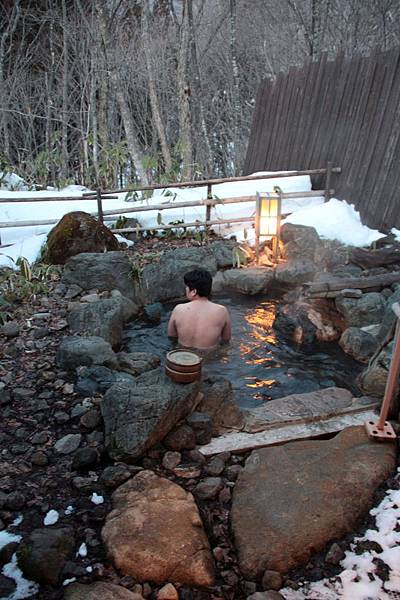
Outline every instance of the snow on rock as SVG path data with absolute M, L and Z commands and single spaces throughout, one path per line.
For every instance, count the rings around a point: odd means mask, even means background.
M 12 557 L 11 562 L 5 565 L 2 570 L 1 573 L 7 577 L 13 579 L 16 585 L 16 590 L 6 600 L 20 600 L 34 596 L 39 590 L 39 586 L 35 583 L 25 579 L 17 564 L 17 558 L 15 552 Z
M 77 553 L 76 556 L 86 557 L 88 552 L 87 549 L 87 547 L 85 543 L 82 543 L 79 548 Z
M 382 547 L 382 552 L 371 550 L 358 554 L 348 550 L 340 564 L 344 569 L 337 578 L 326 579 L 316 582 L 306 583 L 298 590 L 284 588 L 279 591 L 286 600 L 347 600 L 392 600 L 393 597 L 390 592 L 400 592 L 400 531 L 396 531 L 400 525 L 400 490 L 387 490 L 386 496 L 378 506 L 370 511 L 371 516 L 375 516 L 376 528 L 367 530 L 363 536 L 355 539 L 351 548 L 356 548 L 358 542 L 371 541 L 377 542 Z M 377 566 L 373 560 L 377 558 L 384 562 L 390 569 L 388 581 L 383 581 L 377 574 Z M 400 481 L 400 468 L 397 475 L 397 481 Z
M 104 499 L 103 496 L 99 495 L 95 492 L 94 491 L 91 497 L 91 502 L 92 502 L 97 505 L 104 503 Z
M 55 524 L 59 519 L 59 514 L 56 510 L 52 509 L 46 514 L 46 515 L 44 519 L 44 525 L 46 526 Z
M 64 514 L 67 516 L 71 515 L 74 511 L 76 509 L 72 508 L 74 507 L 70 505 L 65 509 Z
M 360 214 L 355 210 L 354 206 L 342 201 L 332 198 L 329 202 L 310 208 L 305 208 L 297 211 L 287 217 L 283 222 L 315 227 L 320 237 L 328 239 L 335 239 L 344 244 L 356 246 L 366 246 L 385 236 L 378 231 L 370 229 L 361 223 Z

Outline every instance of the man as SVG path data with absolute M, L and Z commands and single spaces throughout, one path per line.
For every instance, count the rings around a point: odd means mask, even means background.
M 178 338 L 178 342 L 184 347 L 205 350 L 213 348 L 221 341 L 228 342 L 231 337 L 231 324 L 229 312 L 224 306 L 209 301 L 212 285 L 212 278 L 210 273 L 203 269 L 196 269 L 185 274 L 184 278 L 186 297 L 190 302 L 178 305 L 173 309 L 168 326 L 168 337 Z

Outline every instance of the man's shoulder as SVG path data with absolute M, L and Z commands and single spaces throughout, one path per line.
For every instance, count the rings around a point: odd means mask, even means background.
M 212 307 L 217 311 L 222 313 L 223 312 L 228 312 L 227 308 L 224 305 L 213 302 L 211 302 Z

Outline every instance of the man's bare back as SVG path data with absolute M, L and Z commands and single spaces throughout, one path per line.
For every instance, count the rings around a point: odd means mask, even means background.
M 216 346 L 220 341 L 227 342 L 231 339 L 231 327 L 230 316 L 227 309 L 223 306 L 212 302 L 203 296 L 191 299 L 188 303 L 177 305 L 172 312 L 168 327 L 168 336 L 178 338 L 179 343 L 183 346 L 190 348 L 205 349 L 209 349 Z

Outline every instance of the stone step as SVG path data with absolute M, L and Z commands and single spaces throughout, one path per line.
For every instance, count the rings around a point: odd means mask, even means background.
M 363 425 L 368 420 L 377 420 L 377 415 L 370 404 L 369 406 L 361 406 L 351 412 L 347 412 L 330 418 L 323 418 L 315 422 L 290 424 L 279 426 L 275 425 L 269 429 L 255 433 L 237 432 L 228 433 L 213 439 L 209 444 L 197 447 L 204 456 L 209 456 L 227 451 L 232 452 L 242 452 L 258 448 L 286 443 L 286 442 L 304 439 L 309 439 L 341 431 L 351 426 Z

